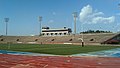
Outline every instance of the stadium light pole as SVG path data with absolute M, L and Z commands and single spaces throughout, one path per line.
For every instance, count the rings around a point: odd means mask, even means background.
M 77 16 L 77 12 L 73 12 L 74 22 L 74 34 L 76 34 L 76 22 Z
M 9 18 L 4 18 L 6 25 L 6 37 L 8 34 L 8 24 Z
M 39 16 L 39 20 L 40 26 L 40 37 L 41 35 L 41 30 L 42 32 L 41 27 L 42 16 Z

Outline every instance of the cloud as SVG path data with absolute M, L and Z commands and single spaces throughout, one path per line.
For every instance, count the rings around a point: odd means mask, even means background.
M 79 18 L 80 22 L 90 24 L 103 23 L 113 23 L 115 20 L 115 16 L 105 17 L 102 16 L 106 15 L 102 12 L 98 12 L 97 10 L 93 10 L 93 8 L 89 5 L 85 6 L 81 9 L 80 15 L 79 13 Z
M 52 15 L 56 15 L 56 12 L 52 12 Z
M 115 21 L 115 17 L 113 16 L 107 18 L 103 17 L 95 17 L 92 19 L 92 23 L 111 23 Z
M 120 13 L 115 14 L 119 16 L 120 16 Z
M 53 20 L 49 20 L 48 24 L 49 23 L 53 23 L 55 21 Z

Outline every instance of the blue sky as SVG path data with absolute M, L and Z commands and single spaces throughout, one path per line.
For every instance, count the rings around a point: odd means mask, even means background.
M 39 33 L 39 27 L 38 16 L 42 16 L 43 18 L 42 22 L 42 26 L 48 26 L 51 28 L 61 28 L 65 26 L 73 29 L 73 18 L 72 13 L 74 12 L 78 12 L 77 27 L 77 33 L 81 32 L 81 25 L 83 25 L 83 30 L 91 30 L 89 29 L 95 30 L 99 29 L 100 30 L 109 30 L 115 32 L 120 31 L 120 13 L 120 9 L 118 6 L 118 5 L 120 2 L 120 0 L 0 0 L 0 35 L 5 35 L 5 25 L 4 18 L 8 17 L 10 18 L 8 28 L 8 35 L 38 35 Z

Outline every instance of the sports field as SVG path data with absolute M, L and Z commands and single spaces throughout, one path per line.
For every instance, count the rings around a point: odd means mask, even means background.
M 99 46 L 101 45 L 97 46 L 93 46 L 91 45 L 87 46 L 87 45 L 83 47 L 82 47 L 79 45 L 70 45 L 56 44 L 52 44 L 48 45 L 47 43 L 47 45 L 43 44 L 44 45 L 32 44 L 0 44 L 0 50 L 7 50 L 16 51 L 27 52 L 40 53 L 47 54 L 62 55 L 69 55 L 83 53 L 92 52 L 96 51 L 107 50 L 116 48 L 120 48 L 120 46 L 105 46 L 103 45 Z

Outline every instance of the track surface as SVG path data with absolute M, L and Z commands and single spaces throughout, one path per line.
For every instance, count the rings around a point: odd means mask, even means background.
M 115 58 L 99 57 L 71 57 L 67 56 L 69 57 L 57 56 L 28 56 L 16 55 L 0 54 L 0 68 L 120 68 L 120 58 Z

